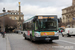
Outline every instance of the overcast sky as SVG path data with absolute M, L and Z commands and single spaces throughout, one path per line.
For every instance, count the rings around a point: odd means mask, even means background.
M 7 10 L 18 10 L 18 6 L 19 6 L 18 2 L 21 2 L 21 12 L 23 12 L 24 16 L 24 20 L 28 20 L 27 19 L 36 15 L 43 15 L 44 14 L 45 15 L 47 14 L 50 15 L 48 14 L 52 15 L 50 14 L 54 15 L 53 14 L 58 16 L 58 18 L 63 16 L 61 15 L 62 13 L 62 9 L 72 5 L 72 0 L 0 0 L 0 13 L 2 13 L 2 9 L 5 8 Z

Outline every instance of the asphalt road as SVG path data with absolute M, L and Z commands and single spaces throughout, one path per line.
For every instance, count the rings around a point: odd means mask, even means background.
M 34 42 L 34 43 L 29 40 L 24 40 L 24 36 L 23 38 L 22 34 L 16 34 L 12 33 L 14 34 L 7 34 L 10 44 L 11 48 L 11 50 L 75 50 L 75 37 L 74 36 L 70 37 L 61 37 L 63 36 L 59 35 L 59 40 L 53 40 L 53 42 L 52 43 L 45 41 Z

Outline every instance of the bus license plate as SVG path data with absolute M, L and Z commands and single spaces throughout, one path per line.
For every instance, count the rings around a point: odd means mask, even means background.
M 50 40 L 52 38 L 45 38 L 45 40 Z

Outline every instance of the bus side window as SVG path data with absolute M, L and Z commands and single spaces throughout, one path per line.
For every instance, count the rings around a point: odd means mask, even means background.
M 28 23 L 27 27 L 28 25 L 27 30 L 31 30 L 32 29 L 31 24 L 31 22 L 28 22 Z
M 23 25 L 23 29 L 24 31 L 27 30 L 27 23 L 24 23 Z
M 31 27 L 33 31 L 34 29 L 34 22 L 32 22 Z

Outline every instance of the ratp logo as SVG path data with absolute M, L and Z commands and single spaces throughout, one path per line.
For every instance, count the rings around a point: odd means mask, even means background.
M 44 35 L 47 35 L 47 33 L 44 33 Z

